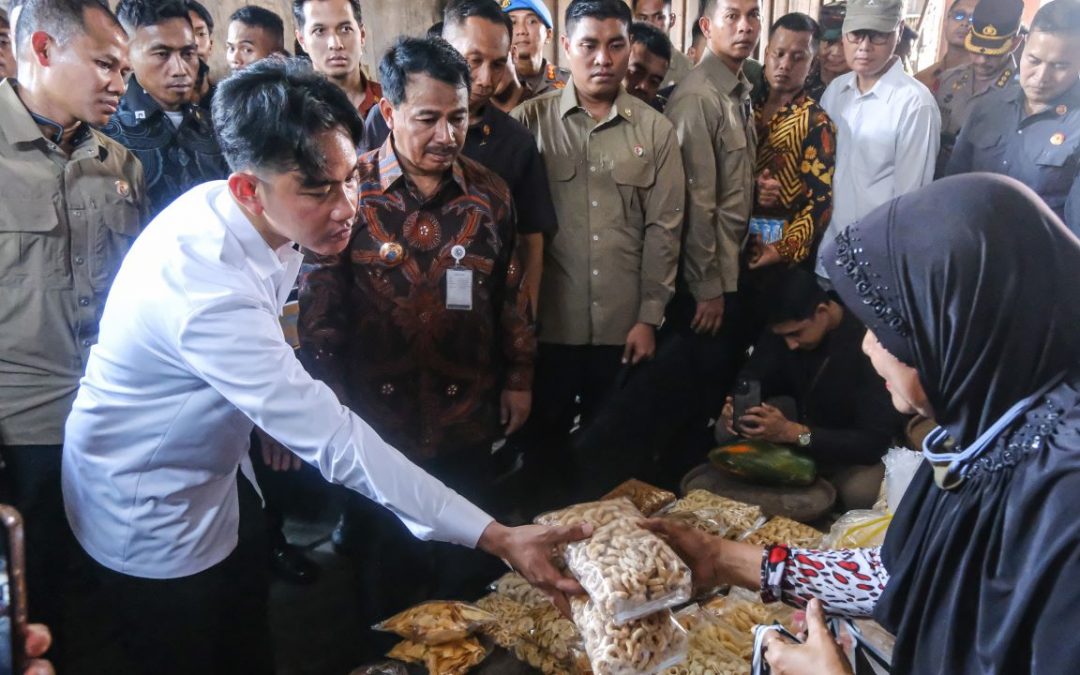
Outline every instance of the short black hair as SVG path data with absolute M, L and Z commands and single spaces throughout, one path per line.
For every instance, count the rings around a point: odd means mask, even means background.
M 513 24 L 508 14 L 504 12 L 495 0 L 449 0 L 443 14 L 443 28 L 450 26 L 461 26 L 467 19 L 475 17 L 485 19 L 493 23 L 505 26 L 512 40 L 513 32 Z
M 22 7 L 17 20 L 16 33 L 16 43 L 21 49 L 34 32 L 43 31 L 59 43 L 66 42 L 78 33 L 85 33 L 86 29 L 85 14 L 87 10 L 100 10 L 106 14 L 110 22 L 117 28 L 124 29 L 104 0 L 26 0 L 20 3 L 13 3 L 11 8 Z
M 297 28 L 302 32 L 305 24 L 305 19 L 303 9 L 307 3 L 321 1 L 323 0 L 293 0 L 292 4 L 294 20 Z M 355 18 L 358 24 L 363 25 L 361 0 L 347 0 L 352 9 Z
M 190 24 L 190 17 L 187 5 L 184 0 L 120 0 L 116 12 L 119 21 L 129 35 L 133 34 L 139 28 L 156 25 L 172 19 L 182 19 Z
M 471 74 L 467 63 L 462 55 L 443 39 L 438 37 L 419 38 L 402 36 L 386 52 L 379 64 L 379 75 L 384 97 L 395 107 L 406 101 L 406 88 L 408 77 L 414 74 L 424 74 L 436 80 L 458 87 L 463 87 L 468 91 L 471 87 Z
M 443 32 L 444 26 L 444 21 L 440 20 L 432 24 L 428 29 L 426 33 L 427 37 L 441 37 Z
M 233 74 L 218 84 L 212 105 L 212 116 L 221 149 L 230 168 L 234 171 L 263 169 L 278 173 L 297 170 L 308 178 L 317 179 L 325 176 L 325 160 L 316 139 L 321 132 L 340 129 L 349 135 L 354 145 L 358 144 L 363 135 L 363 123 L 357 111 L 341 88 L 313 70 L 307 61 L 293 58 L 271 58 L 261 60 Z
M 621 0 L 572 0 L 565 11 L 564 21 L 565 31 L 567 35 L 572 33 L 576 24 L 582 19 L 589 18 L 598 20 L 617 19 L 629 27 L 633 22 L 633 17 L 629 6 Z
M 691 45 L 696 44 L 700 40 L 706 39 L 700 25 L 700 21 L 694 21 L 693 24 L 691 33 L 692 37 L 691 41 Z
M 631 5 L 632 9 L 636 11 L 640 0 L 632 0 Z M 673 0 L 663 0 L 663 6 L 667 7 L 671 7 L 673 4 Z
M 285 42 L 284 21 L 277 13 L 259 6 L 247 5 L 236 10 L 229 18 L 230 22 L 237 21 L 248 26 L 261 28 L 273 38 L 275 45 L 274 51 L 285 52 Z
M 629 38 L 631 43 L 642 43 L 647 50 L 657 56 L 670 62 L 672 55 L 672 45 L 670 40 L 664 32 L 647 22 L 633 22 L 629 29 Z
M 203 22 L 205 22 L 210 33 L 214 31 L 215 23 L 212 15 L 209 11 L 202 3 L 197 0 L 186 0 L 187 7 L 190 12 L 195 12 Z
M 810 33 L 812 37 L 812 47 L 820 39 L 821 31 L 818 22 L 808 15 L 800 12 L 792 12 L 782 16 L 774 22 L 770 28 L 769 33 L 770 39 L 777 30 L 782 28 L 794 32 L 803 32 Z
M 1030 30 L 1031 32 L 1060 33 L 1073 33 L 1080 32 L 1080 4 L 1075 0 L 1053 0 L 1040 8 L 1033 18 Z
M 819 305 L 830 302 L 830 295 L 819 285 L 816 275 L 810 271 L 800 267 L 788 268 L 778 266 L 769 270 L 762 284 L 763 297 L 771 298 L 766 317 L 767 326 L 772 326 L 789 321 L 801 321 L 811 318 Z

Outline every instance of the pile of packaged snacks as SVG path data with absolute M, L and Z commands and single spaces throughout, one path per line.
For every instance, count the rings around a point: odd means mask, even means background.
M 752 657 L 754 640 L 753 627 L 759 624 L 767 625 L 779 622 L 794 633 L 798 632 L 795 620 L 795 613 L 793 609 L 781 603 L 763 604 L 757 594 L 746 590 L 737 588 L 732 590 L 728 595 L 720 596 L 702 604 L 702 608 L 714 617 L 721 626 L 729 631 L 729 640 L 724 647 L 749 663 Z
M 377 624 L 373 628 L 381 631 L 394 633 L 410 641 L 431 645 L 436 645 L 466 638 L 472 635 L 482 628 L 495 622 L 496 616 L 475 606 L 460 602 L 439 600 L 421 603 Z
M 618 626 L 594 601 L 575 597 L 571 602 L 574 621 L 581 632 L 593 672 L 597 675 L 652 675 L 681 662 L 687 657 L 688 639 L 686 632 L 675 620 L 670 610 L 664 610 Z
M 682 663 L 665 670 L 663 675 L 741 675 L 748 672 L 748 665 L 736 652 L 740 647 L 738 641 L 730 629 L 726 627 L 714 616 L 697 605 L 692 605 L 676 614 L 676 619 L 689 633 L 689 649 L 687 659 Z
M 743 540 L 747 543 L 764 546 L 779 543 L 801 548 L 814 548 L 819 547 L 825 534 L 809 526 L 782 516 L 776 516 L 771 519 L 760 528 L 747 535 Z
M 766 521 L 760 507 L 729 499 L 705 490 L 693 490 L 664 510 L 661 515 L 685 520 L 689 524 L 711 534 L 733 539 L 742 538 L 762 526 Z
M 828 535 L 824 536 L 821 546 L 828 549 L 845 548 L 868 548 L 881 545 L 893 516 L 883 511 L 871 510 L 854 510 L 846 513 L 833 524 Z
M 569 570 L 585 589 L 599 610 L 616 624 L 622 624 L 688 601 L 693 593 L 690 569 L 659 536 L 640 527 L 641 514 L 625 497 L 613 500 L 585 503 L 541 516 L 537 522 L 565 524 L 590 523 L 595 527 L 591 537 L 585 541 L 572 543 L 565 547 L 564 558 Z
M 676 501 L 676 495 L 671 492 L 635 479 L 630 479 L 618 486 L 601 499 L 606 500 L 628 498 L 644 516 L 651 516 L 672 503 Z
M 485 659 L 490 651 L 473 636 L 479 631 L 493 627 L 499 621 L 497 616 L 476 606 L 454 601 L 430 601 L 415 606 L 377 624 L 374 629 L 394 633 L 405 639 L 391 650 L 386 656 L 408 663 L 423 663 L 431 675 L 462 675 Z
M 480 663 L 488 656 L 489 651 L 475 638 L 466 638 L 445 643 L 432 645 L 406 640 L 399 643 L 387 654 L 388 657 L 408 663 L 418 663 L 426 666 L 430 675 L 463 675 Z

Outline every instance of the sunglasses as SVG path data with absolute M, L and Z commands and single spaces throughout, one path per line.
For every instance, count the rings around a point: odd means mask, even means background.
M 891 32 L 882 32 L 870 30 L 859 30 L 846 33 L 845 37 L 848 42 L 852 44 L 859 44 L 868 39 L 872 45 L 885 45 L 892 35 L 896 34 Z
M 951 17 L 954 21 L 963 22 L 968 22 L 970 23 L 973 19 L 973 15 L 967 13 L 963 11 L 957 11 L 952 14 Z

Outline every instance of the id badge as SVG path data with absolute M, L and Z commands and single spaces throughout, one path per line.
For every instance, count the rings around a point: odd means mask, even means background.
M 456 245 L 451 252 L 455 260 L 455 267 L 447 270 L 446 275 L 446 308 L 450 310 L 473 310 L 473 271 L 460 265 L 465 253 L 464 248 Z

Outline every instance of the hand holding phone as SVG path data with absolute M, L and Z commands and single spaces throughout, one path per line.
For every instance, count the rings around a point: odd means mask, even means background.
M 745 378 L 738 381 L 732 396 L 733 416 L 733 426 L 736 431 L 741 433 L 741 419 L 749 409 L 760 406 L 762 402 L 761 397 L 761 387 L 760 380 Z

